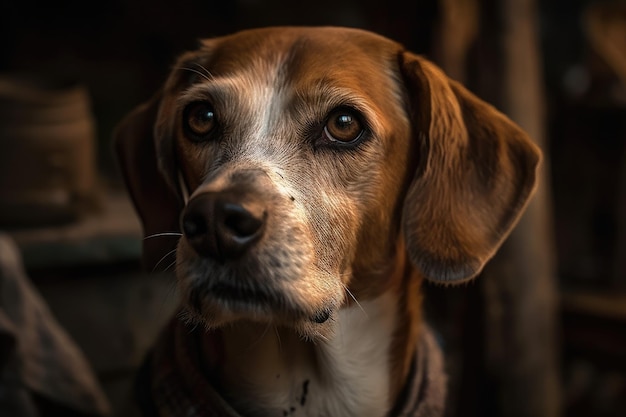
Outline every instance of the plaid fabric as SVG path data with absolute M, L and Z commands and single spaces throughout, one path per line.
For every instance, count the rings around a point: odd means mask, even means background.
M 174 318 L 163 332 L 147 364 L 150 368 L 150 372 L 144 374 L 144 378 L 149 380 L 140 381 L 138 385 L 152 387 L 146 394 L 150 397 L 147 405 L 146 398 L 141 400 L 144 417 L 241 417 L 215 390 L 205 375 L 201 373 L 200 359 L 198 349 L 199 343 L 195 340 L 204 329 L 192 331 L 178 320 Z M 444 415 L 444 408 L 446 379 L 443 369 L 443 361 L 442 354 L 430 330 L 425 326 L 411 371 L 411 377 L 399 401 L 387 417 L 440 417 Z

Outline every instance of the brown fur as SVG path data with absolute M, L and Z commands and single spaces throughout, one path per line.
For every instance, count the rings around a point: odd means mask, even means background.
M 353 301 L 342 289 L 344 285 L 358 301 L 372 299 L 390 289 L 397 296 L 398 310 L 391 357 L 391 398 L 396 398 L 405 381 L 422 321 L 420 288 L 422 278 L 447 284 L 469 280 L 478 274 L 517 221 L 535 187 L 535 174 L 540 158 L 539 150 L 513 122 L 447 77 L 436 66 L 394 42 L 366 31 L 336 28 L 269 28 L 203 41 L 199 50 L 181 56 L 161 92 L 125 119 L 116 133 L 116 144 L 124 174 L 147 235 L 178 230 L 178 220 L 185 207 L 178 172 L 193 198 L 206 193 L 236 190 L 268 215 L 263 236 L 236 268 L 200 258 L 184 236 L 177 244 L 177 276 L 191 316 L 215 328 L 250 316 L 198 295 L 199 273 L 265 285 L 285 297 L 284 310 L 265 309 L 253 319 L 275 321 L 311 339 L 333 337 L 332 321 L 313 323 L 309 319 L 322 309 L 335 313 Z M 363 115 L 369 137 L 348 150 L 317 142 L 327 114 L 338 106 L 354 107 Z M 197 100 L 210 100 L 218 110 L 221 127 L 218 139 L 200 144 L 189 141 L 181 124 L 184 105 Z M 251 95 L 271 89 L 278 111 L 271 113 L 262 125 Z M 144 254 L 147 265 L 152 265 L 170 249 L 146 239 Z M 261 278 L 243 275 L 253 269 Z

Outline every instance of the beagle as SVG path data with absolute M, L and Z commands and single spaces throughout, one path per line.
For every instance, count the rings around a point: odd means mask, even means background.
M 512 229 L 534 191 L 540 151 L 517 125 L 447 76 L 432 63 L 384 37 L 359 29 L 282 27 L 250 30 L 201 42 L 198 50 L 181 55 L 162 89 L 150 101 L 134 110 L 117 128 L 115 142 L 121 168 L 145 231 L 144 260 L 151 267 L 172 250 L 181 305 L 180 314 L 165 328 L 141 370 L 137 385 L 143 415 L 174 416 L 328 416 L 333 417 L 442 416 L 445 404 L 445 380 L 441 352 L 422 316 L 420 287 L 423 279 L 444 284 L 462 283 L 476 276 Z

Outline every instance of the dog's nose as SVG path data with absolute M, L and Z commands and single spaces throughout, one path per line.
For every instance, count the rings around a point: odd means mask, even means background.
M 243 196 L 233 192 L 218 192 L 214 193 L 203 193 L 191 199 L 184 210 L 181 219 L 181 229 L 190 244 L 200 256 L 224 260 L 224 259 L 235 258 L 241 255 L 258 241 L 262 235 L 267 215 L 265 207 L 261 202 L 248 196 Z

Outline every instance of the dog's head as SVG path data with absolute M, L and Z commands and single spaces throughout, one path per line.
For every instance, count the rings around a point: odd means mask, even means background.
M 328 329 L 328 320 L 344 304 L 350 291 L 358 297 L 368 297 L 387 285 L 401 251 L 405 252 L 422 276 L 437 282 L 454 283 L 468 280 L 478 274 L 516 222 L 534 188 L 539 151 L 515 124 L 447 77 L 432 63 L 403 49 L 401 45 L 366 31 L 335 28 L 275 28 L 241 32 L 230 36 L 202 41 L 199 50 L 181 56 L 163 88 L 151 101 L 139 107 L 124 120 L 116 132 L 116 146 L 127 182 L 147 235 L 182 231 L 176 250 L 176 273 L 183 297 L 191 314 L 213 327 L 242 318 L 271 321 L 293 326 L 306 336 L 323 335 Z M 146 239 L 145 254 L 150 265 L 166 253 L 153 254 L 157 239 Z

